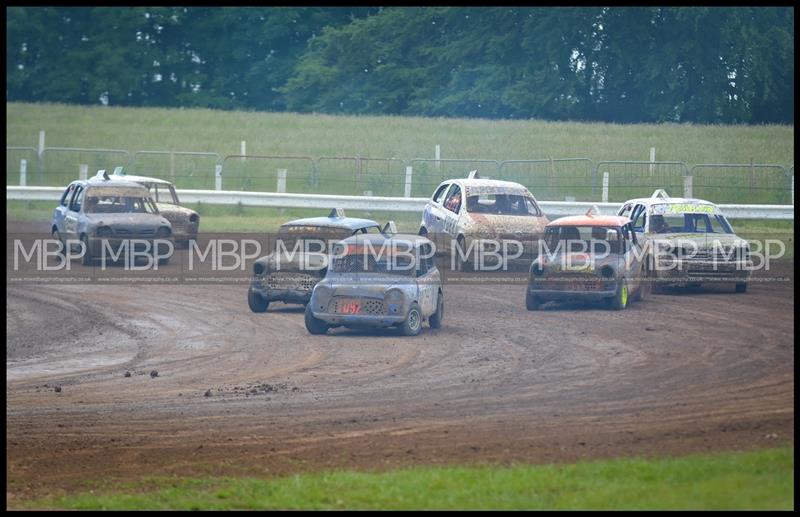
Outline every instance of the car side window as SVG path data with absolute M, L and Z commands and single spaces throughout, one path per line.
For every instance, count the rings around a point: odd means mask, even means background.
M 364 227 L 356 230 L 351 234 L 353 235 L 366 234 L 376 234 L 380 233 L 380 227 L 376 226 L 367 226 L 369 227 Z
M 638 240 L 635 233 L 632 228 L 631 223 L 625 225 L 624 230 L 624 231 L 628 237 L 629 237 L 633 244 L 638 245 Z
M 69 185 L 65 190 L 61 197 L 60 201 L 60 205 L 63 206 L 67 206 L 68 202 L 70 198 L 70 194 L 73 192 L 75 185 Z
M 69 207 L 69 211 L 80 212 L 84 189 L 83 186 L 77 186 L 74 190 Z
M 646 222 L 645 205 L 637 204 L 633 210 L 631 216 L 634 231 L 643 232 Z
M 531 198 L 526 197 L 525 200 L 527 212 L 532 215 L 541 216 L 542 212 L 537 203 Z
M 432 199 L 436 203 L 440 203 L 442 200 L 443 196 L 450 184 L 445 184 L 441 186 L 440 186 L 434 194 Z
M 623 206 L 618 215 L 621 216 L 630 218 L 631 214 L 632 206 L 631 202 Z
M 180 205 L 179 200 L 177 194 L 173 185 L 169 185 L 169 189 L 171 198 L 172 198 L 172 202 L 176 205 Z
M 444 207 L 454 213 L 458 214 L 460 210 L 462 202 L 461 189 L 457 184 L 453 184 L 448 194 L 444 203 Z
M 424 276 L 435 267 L 434 257 L 428 255 L 431 255 L 431 247 L 427 244 L 423 244 L 417 249 L 418 265 L 416 275 L 418 277 Z
M 427 258 L 417 259 L 416 277 L 422 277 L 427 273 L 428 269 L 428 262 Z M 417 258 L 424 254 L 421 248 L 417 248 Z

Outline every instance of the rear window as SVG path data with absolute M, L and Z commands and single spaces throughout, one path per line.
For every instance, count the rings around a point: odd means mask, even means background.
M 299 249 L 305 249 L 308 247 L 309 251 L 320 251 L 318 242 L 322 241 L 325 243 L 337 242 L 346 238 L 352 234 L 351 230 L 344 228 L 338 228 L 325 226 L 305 225 L 285 225 L 280 227 L 275 243 L 275 250 L 278 250 L 281 243 L 284 248 L 289 251 L 293 250 L 299 243 Z M 307 246 L 304 241 L 309 241 Z
M 579 252 L 603 254 L 608 253 L 618 254 L 621 248 L 620 243 L 623 237 L 618 227 L 589 226 L 554 226 L 546 229 L 545 236 L 545 241 L 550 253 L 563 252 Z
M 469 195 L 467 199 L 467 211 L 471 213 L 476 213 L 500 215 L 535 216 L 541 215 L 538 207 L 533 199 L 527 196 L 518 194 L 484 193 L 483 194 Z

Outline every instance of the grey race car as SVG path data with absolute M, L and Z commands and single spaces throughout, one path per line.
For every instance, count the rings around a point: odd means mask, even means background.
M 545 230 L 545 247 L 531 265 L 528 287 L 526 293 L 526 306 L 528 310 L 536 310 L 545 302 L 553 300 L 604 300 L 613 308 L 619 310 L 626 308 L 630 299 L 642 300 L 650 290 L 650 281 L 644 251 L 631 227 L 631 222 L 628 218 L 617 216 L 592 216 L 591 211 L 584 216 L 562 217 L 548 224 Z
M 54 210 L 51 226 L 51 234 L 66 247 L 80 246 L 84 250 L 81 256 L 83 265 L 91 265 L 95 256 L 113 258 L 123 246 L 151 250 L 161 264 L 167 264 L 172 250 L 170 222 L 161 215 L 146 188 L 137 183 L 118 179 L 111 179 L 105 171 L 99 171 L 96 176 L 87 180 L 77 180 L 68 185 Z
M 328 217 L 316 217 L 293 220 L 282 225 L 276 237 L 274 250 L 270 254 L 256 260 L 253 266 L 253 274 L 248 291 L 248 304 L 251 310 L 257 313 L 266 312 L 270 302 L 277 301 L 306 305 L 309 301 L 313 288 L 325 275 L 327 266 L 326 257 L 332 244 L 355 234 L 380 233 L 381 227 L 373 220 L 346 217 L 342 209 L 333 209 Z
M 173 237 L 176 244 L 187 246 L 191 241 L 196 240 L 199 229 L 200 217 L 196 211 L 181 205 L 173 184 L 168 181 L 158 178 L 125 174 L 123 167 L 116 167 L 112 179 L 117 178 L 141 184 L 149 191 L 161 215 L 169 221 L 172 227 Z
M 337 244 L 326 277 L 316 285 L 305 312 L 306 329 L 312 334 L 325 334 L 328 329 L 340 326 L 351 327 L 398 327 L 405 336 L 419 335 L 424 321 L 428 321 L 431 328 L 440 328 L 444 314 L 444 297 L 440 273 L 435 264 L 433 243 L 425 237 L 399 234 L 395 235 L 355 235 Z
M 707 282 L 721 282 L 734 284 L 736 293 L 745 293 L 752 273 L 749 243 L 736 235 L 732 227 L 717 205 L 707 200 L 670 197 L 664 190 L 658 189 L 651 197 L 627 200 L 617 214 L 631 218 L 633 229 L 647 247 L 656 287 L 667 285 L 698 286 Z

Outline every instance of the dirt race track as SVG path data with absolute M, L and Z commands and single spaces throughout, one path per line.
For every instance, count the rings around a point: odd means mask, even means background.
M 145 475 L 274 475 L 331 468 L 384 469 L 413 465 L 573 461 L 618 456 L 665 456 L 696 452 L 740 450 L 794 443 L 794 263 L 783 263 L 769 275 L 792 277 L 788 282 L 753 282 L 747 294 L 734 295 L 730 286 L 655 295 L 620 312 L 593 306 L 552 305 L 537 313 L 524 310 L 524 285 L 447 285 L 444 328 L 407 339 L 392 332 L 336 330 L 325 336 L 308 335 L 300 306 L 273 304 L 265 315 L 248 311 L 245 285 L 173 286 L 30 285 L 9 287 L 7 294 L 7 504 L 27 498 L 85 488 L 87 481 L 136 478 Z

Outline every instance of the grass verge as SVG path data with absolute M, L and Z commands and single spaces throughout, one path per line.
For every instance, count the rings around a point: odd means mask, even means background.
M 111 509 L 794 509 L 793 447 L 765 450 L 653 460 L 637 459 L 618 459 L 568 465 L 493 467 L 412 468 L 381 473 L 364 473 L 344 471 L 298 475 L 276 479 L 234 478 L 178 479 L 174 478 L 149 478 L 137 483 L 101 489 L 94 492 L 29 502 L 27 508 Z
M 402 196 L 405 190 L 406 164 L 412 165 L 411 196 L 426 196 L 444 179 L 463 176 L 477 168 L 484 176 L 524 183 L 540 200 L 564 200 L 569 197 L 585 201 L 600 199 L 602 172 L 609 172 L 609 198 L 616 201 L 650 195 L 655 187 L 681 193 L 687 169 L 677 164 L 616 164 L 599 162 L 649 160 L 651 147 L 658 161 L 690 164 L 739 164 L 739 167 L 706 167 L 692 172 L 695 195 L 722 203 L 790 203 L 790 175 L 781 167 L 753 168 L 743 164 L 780 164 L 788 168 L 794 161 L 793 125 L 758 125 L 624 124 L 375 116 L 350 116 L 232 111 L 73 106 L 58 104 L 7 103 L 7 147 L 28 147 L 7 151 L 7 185 L 18 185 L 21 159 L 27 162 L 27 185 L 63 185 L 76 177 L 81 164 L 88 165 L 90 173 L 126 164 L 130 172 L 170 179 L 180 188 L 214 189 L 216 163 L 222 162 L 222 190 L 274 191 L 278 184 L 278 170 L 286 170 L 285 191 L 356 195 L 371 191 L 376 196 Z M 590 161 L 552 161 L 548 158 L 590 158 L 599 169 L 594 175 Z M 47 150 L 38 157 L 39 131 L 45 131 Z M 492 160 L 538 160 L 534 163 L 505 163 L 501 170 Z M 248 159 L 223 157 L 241 153 L 243 141 Z M 443 161 L 433 162 L 436 146 Z M 169 151 L 202 153 L 170 155 Z

